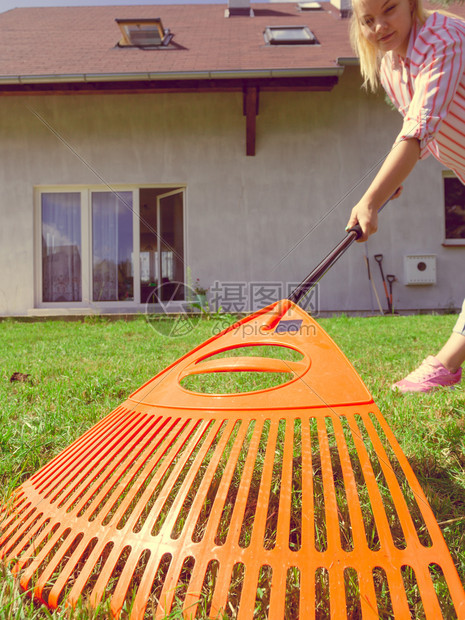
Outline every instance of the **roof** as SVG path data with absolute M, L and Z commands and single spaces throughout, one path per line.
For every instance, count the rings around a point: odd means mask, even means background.
M 226 4 L 180 5 L 18 8 L 0 14 L 0 85 L 39 83 L 150 80 L 216 79 L 220 80 L 241 77 L 261 77 L 276 78 L 318 75 L 336 75 L 342 71 L 337 58 L 353 58 L 348 36 L 348 22 L 330 2 L 325 2 L 321 11 L 299 11 L 297 3 L 259 3 L 251 5 L 255 16 L 225 16 Z M 118 47 L 121 33 L 115 19 L 138 19 L 161 18 L 163 25 L 174 35 L 169 48 L 147 49 Z M 297 25 L 308 26 L 318 40 L 320 45 L 266 45 L 263 34 L 267 26 Z

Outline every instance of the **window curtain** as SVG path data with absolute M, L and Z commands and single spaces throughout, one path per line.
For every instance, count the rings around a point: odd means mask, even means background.
M 92 237 L 93 259 L 93 301 L 121 301 L 133 298 L 132 253 L 132 192 L 126 192 L 114 193 L 110 192 L 93 192 L 92 197 Z
M 42 232 L 43 302 L 77 302 L 82 301 L 81 255 L 81 216 L 80 193 L 43 193 L 42 198 Z

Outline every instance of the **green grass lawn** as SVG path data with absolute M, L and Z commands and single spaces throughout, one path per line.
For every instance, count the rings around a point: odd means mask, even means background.
M 0 323 L 0 504 L 6 500 L 11 491 L 124 400 L 131 392 L 183 354 L 208 338 L 218 326 L 214 320 L 203 320 L 181 331 L 171 322 L 153 326 L 141 317 L 127 322 L 90 319 L 79 322 L 51 321 L 27 323 L 7 320 Z M 363 379 L 406 454 L 434 511 L 462 580 L 465 575 L 465 393 L 463 386 L 453 390 L 441 390 L 431 394 L 399 395 L 391 392 L 390 385 L 418 365 L 426 355 L 435 353 L 446 340 L 455 321 L 455 316 L 425 316 L 412 317 L 334 318 L 319 321 L 347 356 Z M 26 597 L 20 597 L 16 581 L 5 566 L 0 566 L 0 619 L 61 617 L 64 613 L 56 612 L 52 614 Z M 9 381 L 14 372 L 29 376 L 24 381 Z M 90 618 L 94 614 L 84 607 L 75 617 Z M 95 617 L 107 617 L 105 609 Z

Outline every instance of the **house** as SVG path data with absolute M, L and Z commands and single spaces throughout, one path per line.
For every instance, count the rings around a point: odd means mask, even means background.
M 358 66 L 348 41 L 348 5 L 325 2 L 250 3 L 246 0 L 231 0 L 222 4 L 14 9 L 0 14 L 0 177 L 1 181 L 0 316 L 26 316 L 183 310 L 196 283 L 209 289 L 210 304 L 228 311 L 250 311 L 288 294 L 342 237 L 351 207 L 358 201 L 391 146 L 400 126 L 400 116 L 385 103 L 383 95 L 362 92 Z M 312 312 L 379 312 L 367 274 L 365 251 L 370 259 L 372 277 L 384 309 L 387 303 L 373 254 L 383 254 L 383 273 L 397 276 L 392 291 L 395 308 L 402 311 L 450 309 L 460 306 L 465 291 L 460 273 L 465 257 L 465 194 L 452 174 L 430 158 L 416 167 L 399 199 L 384 209 L 379 233 L 366 244 L 355 244 L 325 277 L 307 301 Z

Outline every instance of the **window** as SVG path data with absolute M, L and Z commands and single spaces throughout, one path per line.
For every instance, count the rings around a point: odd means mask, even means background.
M 184 225 L 184 188 L 161 187 L 127 188 L 116 191 L 98 187 L 67 191 L 55 188 L 38 190 L 38 244 L 37 305 L 44 307 L 99 307 L 139 311 L 143 304 L 167 301 L 182 302 L 185 294 Z
M 183 205 L 182 194 L 176 190 L 169 192 L 165 190 L 143 189 L 140 193 L 141 202 L 140 241 L 140 271 L 141 303 L 153 303 L 159 301 L 180 301 L 184 299 L 184 273 Z
M 301 45 L 318 44 L 317 39 L 307 26 L 281 26 L 279 27 L 267 27 L 264 32 L 265 43 L 272 45 L 294 45 L 299 44 Z
M 299 2 L 298 5 L 298 9 L 301 11 L 320 11 L 324 8 L 322 6 L 319 2 L 314 2 L 310 1 L 312 2 Z
M 169 29 L 164 29 L 160 18 L 152 19 L 115 19 L 122 33 L 122 38 L 119 42 L 119 47 L 158 47 L 168 45 L 172 38 Z
M 43 286 L 42 297 L 44 302 L 78 302 L 82 300 L 81 268 L 81 230 L 80 193 L 42 193 L 41 212 L 42 262 L 42 280 Z
M 93 301 L 122 301 L 134 299 L 132 258 L 133 252 L 133 217 L 132 192 L 115 193 L 107 192 L 92 192 L 92 275 Z
M 450 173 L 446 173 L 443 180 L 444 184 L 445 225 L 445 245 L 465 245 L 465 187 L 460 180 Z

